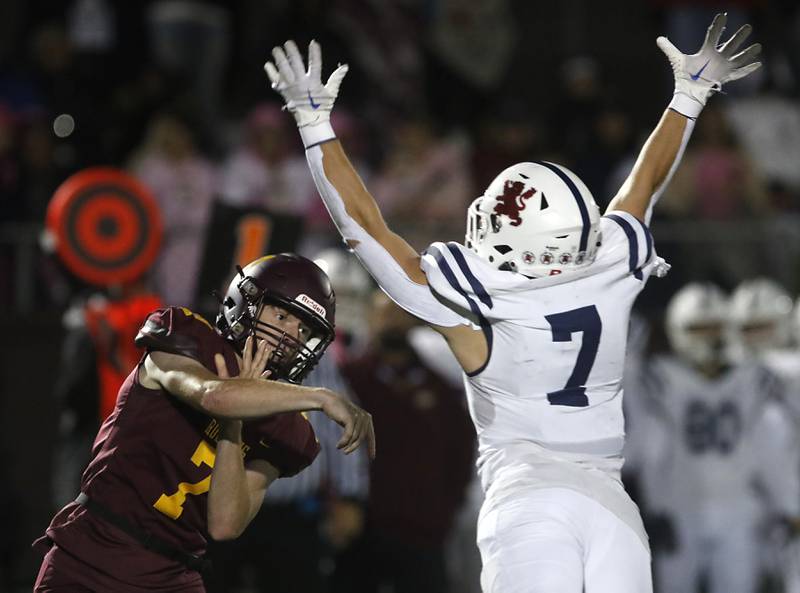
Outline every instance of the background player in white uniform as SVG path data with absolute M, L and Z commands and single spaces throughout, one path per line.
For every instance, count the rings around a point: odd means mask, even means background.
M 647 404 L 635 407 L 639 413 L 630 420 L 644 428 L 629 435 L 629 445 L 635 449 L 651 449 L 647 462 L 640 467 L 648 510 L 669 518 L 674 531 L 674 549 L 656 555 L 658 593 L 690 593 L 697 592 L 702 575 L 707 576 L 709 593 L 754 593 L 763 567 L 764 526 L 770 518 L 796 516 L 800 489 L 791 461 L 796 460 L 797 443 L 793 424 L 782 408 L 782 382 L 752 358 L 734 366 L 727 365 L 723 339 L 730 308 L 721 290 L 710 284 L 689 284 L 674 296 L 667 310 L 667 333 L 675 355 L 658 356 L 626 380 L 626 389 L 636 384 L 636 395 Z M 649 419 L 639 415 L 646 409 Z M 656 455 L 651 448 L 660 446 Z
M 800 308 L 792 314 L 793 302 L 788 292 L 779 283 L 767 278 L 757 278 L 742 282 L 735 290 L 731 298 L 731 310 L 728 327 L 729 351 L 733 360 L 758 360 L 781 378 L 786 387 L 783 402 L 795 423 L 795 428 L 800 436 L 800 356 L 797 318 Z M 786 593 L 800 593 L 800 524 L 796 519 L 783 524 L 782 528 L 772 532 L 774 537 L 765 548 L 768 555 L 776 559 L 773 564 L 781 575 Z M 796 463 L 794 467 L 787 466 L 785 471 L 800 474 L 800 466 Z M 795 446 L 800 446 L 799 438 Z
M 350 164 L 328 121 L 346 66 L 340 66 L 322 86 L 320 46 L 311 42 L 308 71 L 294 42 L 273 49 L 274 64 L 266 63 L 267 74 L 297 120 L 314 180 L 340 232 L 382 288 L 401 306 L 442 333 L 466 374 L 468 400 L 479 438 L 479 470 L 486 496 L 477 532 L 484 565 L 481 584 L 486 592 L 609 593 L 646 593 L 652 589 L 647 541 L 637 508 L 624 491 L 619 478 L 623 437 L 621 384 L 629 310 L 649 275 L 667 268 L 655 254 L 646 222 L 653 198 L 658 196 L 680 157 L 696 119 L 712 91 L 757 69 L 758 45 L 736 54 L 750 27 L 745 27 L 718 49 L 725 18 L 721 15 L 714 19 L 700 53 L 686 57 L 663 37 L 658 42 L 671 61 L 676 79 L 676 94 L 603 218 L 587 188 L 571 171 L 551 163 L 520 163 L 502 172 L 469 210 L 467 245 L 433 243 L 422 257 L 386 226 L 373 199 Z
M 730 312 L 726 329 L 728 357 L 734 363 L 756 359 L 760 361 L 788 382 L 800 382 L 800 360 L 795 349 L 789 347 L 792 340 L 792 317 L 793 303 L 789 294 L 780 284 L 768 278 L 757 278 L 744 281 L 737 286 L 730 298 Z

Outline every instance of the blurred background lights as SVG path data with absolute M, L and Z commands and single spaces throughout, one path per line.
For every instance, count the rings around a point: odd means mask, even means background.
M 54 119 L 53 128 L 55 135 L 60 138 L 65 138 L 71 135 L 75 129 L 75 119 L 69 114 L 60 114 Z

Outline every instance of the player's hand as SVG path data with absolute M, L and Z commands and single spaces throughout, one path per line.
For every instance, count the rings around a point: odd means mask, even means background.
M 342 449 L 345 454 L 352 453 L 365 441 L 371 458 L 374 459 L 376 453 L 375 434 L 371 415 L 356 405 L 347 398 L 325 389 L 326 395 L 321 410 L 329 417 L 344 428 L 342 436 L 337 444 L 337 448 Z
M 348 65 L 339 65 L 329 78 L 327 83 L 323 85 L 321 79 L 321 69 L 322 65 L 320 45 L 314 40 L 309 44 L 308 69 L 305 69 L 303 59 L 294 41 L 290 40 L 283 45 L 272 49 L 273 62 L 267 61 L 264 68 L 272 84 L 272 88 L 281 94 L 285 102 L 286 107 L 294 116 L 299 128 L 329 121 L 331 111 L 338 95 L 339 87 L 348 70 Z
M 690 55 L 683 54 L 665 37 L 657 37 L 657 45 L 666 55 L 670 62 L 675 76 L 676 93 L 683 93 L 704 107 L 708 97 L 714 92 L 718 92 L 725 83 L 745 77 L 760 67 L 762 62 L 755 61 L 761 50 L 761 45 L 757 43 L 738 53 L 738 49 L 750 33 L 752 28 L 749 24 L 744 25 L 725 42 L 720 45 L 720 40 L 727 18 L 726 14 L 717 14 L 708 29 L 704 44 L 697 53 Z
M 238 378 L 257 379 L 257 378 L 266 379 L 271 375 L 271 371 L 266 369 L 266 365 L 269 359 L 268 345 L 266 340 L 258 340 L 254 348 L 255 338 L 250 335 L 246 340 L 242 355 L 242 360 L 239 371 Z M 218 376 L 225 379 L 230 378 L 223 355 L 218 353 L 214 358 Z

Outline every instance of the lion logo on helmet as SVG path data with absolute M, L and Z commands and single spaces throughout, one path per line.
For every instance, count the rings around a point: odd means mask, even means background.
M 508 216 L 511 220 L 511 226 L 519 226 L 522 221 L 519 213 L 526 208 L 525 200 L 530 199 L 536 193 L 537 189 L 531 188 L 523 193 L 525 185 L 523 182 L 509 180 L 505 182 L 502 194 L 496 197 L 497 203 L 494 209 L 494 213 L 499 215 L 503 214 Z

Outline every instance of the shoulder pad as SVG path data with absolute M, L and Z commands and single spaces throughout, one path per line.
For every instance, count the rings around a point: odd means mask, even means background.
M 184 307 L 172 307 L 156 310 L 150 314 L 135 338 L 135 344 L 150 351 L 161 351 L 185 356 L 197 360 L 209 368 L 213 369 L 213 355 L 217 352 L 222 353 L 230 347 L 216 332 L 208 321 L 201 316 Z

